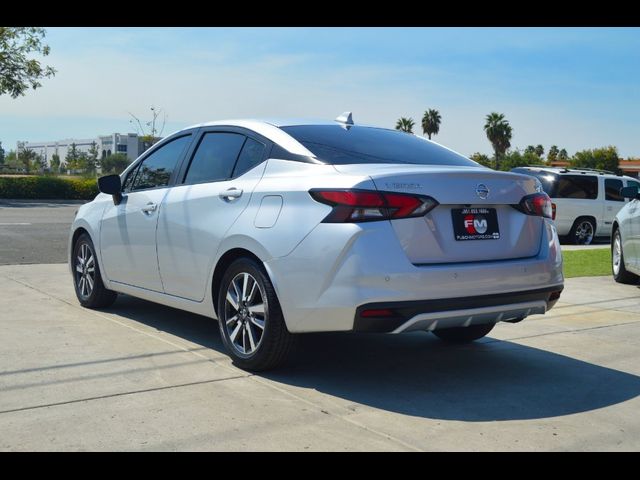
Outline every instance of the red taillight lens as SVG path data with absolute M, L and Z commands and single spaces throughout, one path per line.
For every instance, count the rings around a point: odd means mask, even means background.
M 338 190 L 313 189 L 309 193 L 317 201 L 332 206 L 334 210 L 322 221 L 326 223 L 345 223 L 406 218 L 423 216 L 438 205 L 437 201 L 427 196 L 398 193 L 348 189 Z
M 529 215 L 541 216 L 546 218 L 553 219 L 555 218 L 555 210 L 549 196 L 545 193 L 538 193 L 526 196 L 520 201 L 520 207 L 523 212 Z
M 552 203 L 552 219 L 555 220 L 556 216 L 556 210 L 557 208 L 555 203 Z

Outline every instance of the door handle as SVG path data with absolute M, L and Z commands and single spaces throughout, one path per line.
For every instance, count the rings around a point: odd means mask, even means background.
M 226 201 L 230 201 L 238 198 L 242 195 L 243 191 L 242 189 L 238 189 L 234 187 L 220 193 L 219 196 L 222 199 Z
M 150 202 L 147 205 L 141 208 L 141 211 L 146 214 L 150 214 L 154 212 L 157 208 L 157 204 Z

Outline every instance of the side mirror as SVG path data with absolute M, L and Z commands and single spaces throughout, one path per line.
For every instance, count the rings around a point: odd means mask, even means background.
M 103 176 L 98 179 L 98 185 L 99 191 L 103 193 L 112 195 L 115 206 L 121 202 L 122 198 L 121 190 L 122 190 L 121 180 L 119 175 L 114 174 L 112 175 Z
M 638 196 L 639 190 L 637 186 L 628 186 L 620 189 L 620 195 L 624 198 L 629 198 L 633 199 L 638 198 Z

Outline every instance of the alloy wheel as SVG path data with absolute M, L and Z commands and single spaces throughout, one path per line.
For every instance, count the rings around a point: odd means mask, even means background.
M 76 283 L 80 295 L 84 298 L 90 297 L 93 291 L 95 283 L 95 258 L 91 249 L 87 243 L 82 243 L 76 257 L 75 267 Z
M 575 234 L 576 243 L 578 244 L 587 245 L 591 243 L 594 235 L 593 226 L 590 222 L 585 220 L 579 223 L 576 229 Z
M 613 251 L 612 252 L 613 271 L 614 275 L 618 275 L 620 271 L 620 268 L 622 256 L 622 252 L 621 241 L 619 232 L 616 232 L 614 239 Z
M 259 347 L 263 337 L 266 323 L 268 318 L 264 303 L 265 295 L 263 289 L 254 277 L 246 272 L 241 272 L 232 279 L 227 290 L 225 304 L 224 328 L 233 347 L 238 353 L 247 356 L 253 354 Z

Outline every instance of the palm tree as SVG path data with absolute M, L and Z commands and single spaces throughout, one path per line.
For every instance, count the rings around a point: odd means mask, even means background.
M 413 133 L 413 128 L 415 124 L 414 119 L 410 118 L 401 117 L 397 122 L 395 127 L 397 131 L 398 130 L 408 133 Z
M 439 134 L 439 127 L 441 122 L 441 118 L 440 113 L 434 109 L 426 110 L 422 119 L 422 124 L 423 134 L 427 135 L 430 140 L 433 135 Z
M 540 144 L 535 147 L 535 152 L 538 156 L 538 157 L 542 158 L 542 157 L 544 153 L 544 147 Z
M 512 128 L 503 115 L 493 112 L 486 116 L 486 121 L 484 128 L 486 134 L 494 149 L 496 162 L 496 169 L 499 169 L 499 160 L 501 155 L 504 155 L 508 148 L 511 146 L 510 141 L 512 137 Z
M 547 157 L 547 161 L 550 162 L 554 162 L 556 159 L 559 153 L 559 149 L 556 145 L 552 145 L 549 150 Z

